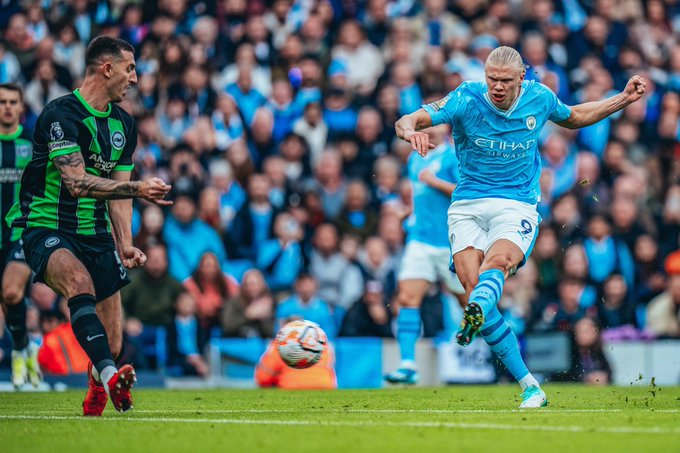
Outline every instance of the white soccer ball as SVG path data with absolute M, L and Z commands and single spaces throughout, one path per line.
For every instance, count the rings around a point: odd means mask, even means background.
M 288 323 L 281 328 L 277 335 L 275 340 L 278 351 L 281 357 L 286 364 L 292 368 L 301 369 L 307 368 L 319 362 L 327 346 L 328 342 L 327 335 L 319 325 L 313 322 L 305 320 L 296 320 Z

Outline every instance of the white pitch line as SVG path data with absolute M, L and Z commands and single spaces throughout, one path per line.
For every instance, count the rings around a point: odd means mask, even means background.
M 680 435 L 680 428 L 638 427 L 598 427 L 527 425 L 521 424 L 517 425 L 486 423 L 425 422 L 417 422 L 331 421 L 288 420 L 227 419 L 217 419 L 203 418 L 199 419 L 177 418 L 121 417 L 109 417 L 103 418 L 75 416 L 46 416 L 24 415 L 0 415 L 0 419 L 13 420 L 83 421 L 108 422 L 124 422 L 198 424 L 253 425 L 269 425 L 331 427 L 391 427 L 424 428 L 482 429 L 488 430 L 530 431 L 589 433 L 593 432 L 623 434 L 657 434 Z
M 135 409 L 134 413 L 153 414 L 181 414 L 185 413 L 216 414 L 276 414 L 311 413 L 331 413 L 402 414 L 511 414 L 565 413 L 622 413 L 624 409 L 555 409 L 541 408 L 537 410 L 505 409 L 474 409 L 466 410 L 444 409 L 368 409 L 338 408 L 280 409 L 203 409 L 199 408 L 187 409 L 168 409 L 164 410 L 142 409 Z M 680 413 L 680 409 L 646 409 L 635 410 L 635 413 Z M 54 410 L 40 410 L 31 412 L 35 414 L 55 414 Z

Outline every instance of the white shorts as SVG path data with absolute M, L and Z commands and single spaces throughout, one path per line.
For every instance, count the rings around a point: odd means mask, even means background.
M 448 211 L 448 217 L 449 237 L 452 255 L 471 247 L 481 251 L 486 254 L 493 244 L 500 239 L 505 239 L 511 241 L 521 249 L 526 259 L 532 251 L 538 232 L 538 226 L 541 220 L 535 205 L 509 199 L 487 198 L 480 199 L 452 201 Z M 524 264 L 524 259 L 520 265 Z
M 409 241 L 406 245 L 402 258 L 400 270 L 398 276 L 398 281 L 409 280 L 424 280 L 433 283 L 439 280 L 445 283 L 448 288 L 456 294 L 465 294 L 464 289 L 457 276 L 449 269 L 451 257 L 450 251 L 448 247 L 437 247 L 417 241 Z

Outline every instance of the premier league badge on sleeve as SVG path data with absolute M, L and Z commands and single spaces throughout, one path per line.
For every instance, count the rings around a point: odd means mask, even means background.
M 59 122 L 54 122 L 51 124 L 50 133 L 50 137 L 52 141 L 58 141 L 63 139 L 64 137 L 64 133 Z
M 428 105 L 435 111 L 438 111 L 442 109 L 446 104 L 451 97 L 451 94 L 449 94 L 443 98 L 433 102 Z

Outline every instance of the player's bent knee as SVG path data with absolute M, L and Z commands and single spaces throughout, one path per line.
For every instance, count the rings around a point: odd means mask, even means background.
M 509 254 L 500 254 L 498 255 L 490 256 L 482 266 L 482 271 L 493 269 L 499 269 L 503 271 L 508 272 L 514 265 L 512 258 Z
M 411 292 L 402 290 L 398 293 L 397 298 L 397 302 L 400 306 L 405 307 L 417 308 L 421 306 L 422 299 L 415 294 Z
M 69 293 L 67 297 L 71 297 L 80 294 L 94 294 L 94 286 L 91 278 L 89 274 L 82 272 L 74 272 L 68 279 L 68 283 L 67 289 Z
M 4 302 L 9 305 L 15 305 L 19 303 L 23 300 L 24 294 L 24 289 L 15 285 L 3 286 L 2 291 L 2 298 Z

